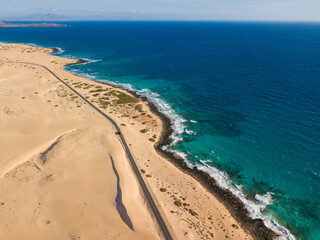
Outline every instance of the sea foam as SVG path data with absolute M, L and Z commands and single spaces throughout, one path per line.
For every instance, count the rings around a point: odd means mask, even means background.
M 61 53 L 65 52 L 65 50 L 59 47 L 55 47 L 56 50 L 58 50 L 54 53 L 57 54 L 63 54 Z
M 85 61 L 82 63 L 77 64 L 80 65 L 85 65 L 91 63 L 99 62 L 103 60 L 101 59 L 96 59 L 98 60 L 86 58 L 81 58 L 79 59 Z
M 198 164 L 197 167 L 199 169 L 210 174 L 210 176 L 214 178 L 219 186 L 224 189 L 226 189 L 230 191 L 242 201 L 245 205 L 250 214 L 253 219 L 262 219 L 267 227 L 271 229 L 279 235 L 278 240 L 295 240 L 296 238 L 290 233 L 288 229 L 285 228 L 279 224 L 270 217 L 263 214 L 262 213 L 266 206 L 272 203 L 272 193 L 267 193 L 264 195 L 256 195 L 255 197 L 260 203 L 255 203 L 247 199 L 245 194 L 244 194 L 240 185 L 236 185 L 231 182 L 228 178 L 226 174 L 214 167 L 208 164 L 211 161 L 207 160 L 199 160 L 202 165 Z

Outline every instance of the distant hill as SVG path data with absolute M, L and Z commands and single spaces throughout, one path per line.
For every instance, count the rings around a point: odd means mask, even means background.
M 73 17 L 49 13 L 45 14 L 36 13 L 28 16 L 23 17 L 9 18 L 8 18 L 4 20 L 13 21 L 51 21 L 63 21 L 74 20 L 78 20 L 78 18 L 77 17 Z
M 14 27 L 64 27 L 68 26 L 64 24 L 46 23 L 31 23 L 27 24 L 23 23 L 11 23 L 13 22 L 8 23 L 0 22 L 0 27 L 11 27 L 9 28 Z

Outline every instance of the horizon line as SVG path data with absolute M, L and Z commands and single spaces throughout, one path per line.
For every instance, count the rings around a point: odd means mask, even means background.
M 240 19 L 238 20 L 234 20 L 206 19 L 76 19 L 54 20 L 42 20 L 38 19 L 32 20 L 23 19 L 19 20 L 1 20 L 0 18 L 0 21 L 5 22 L 42 22 L 44 21 L 49 22 L 79 22 L 83 21 L 92 22 L 257 22 L 266 23 L 270 22 L 279 23 L 320 23 L 320 20 L 244 20 Z

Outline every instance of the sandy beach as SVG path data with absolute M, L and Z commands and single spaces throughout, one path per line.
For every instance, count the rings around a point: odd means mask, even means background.
M 100 114 L 59 81 L 47 70 L 35 64 L 39 64 L 46 67 L 110 117 L 119 125 L 150 192 L 174 239 L 260 239 L 248 231 L 249 227 L 242 222 L 236 221 L 233 213 L 213 194 L 191 175 L 183 171 L 156 150 L 155 146 L 163 134 L 164 122 L 149 107 L 148 103 L 121 89 L 76 76 L 61 69 L 66 65 L 78 63 L 76 59 L 66 59 L 48 54 L 54 50 L 25 45 L 0 43 L 0 216 L 0 239 L 162 239 L 161 233 L 141 191 L 140 186 L 113 125 Z M 118 183 L 120 184 L 123 204 L 132 223 L 133 231 L 120 216 L 115 199 L 118 192 Z M 115 163 L 113 168 L 111 157 Z M 119 183 L 114 168 L 118 174 Z

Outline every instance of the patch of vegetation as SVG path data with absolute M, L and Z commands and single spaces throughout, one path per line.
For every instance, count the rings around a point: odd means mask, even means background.
M 95 90 L 91 90 L 88 92 L 93 93 L 102 92 L 107 91 L 101 88 L 100 88 Z M 88 86 L 88 88 L 90 87 L 92 86 Z
M 163 192 L 167 192 L 167 189 L 165 188 L 160 188 L 160 191 Z
M 92 95 L 95 97 L 101 95 L 98 93 Z
M 105 98 L 101 97 L 103 98 L 99 98 L 99 103 L 101 108 L 106 109 L 110 103 L 110 102 L 105 100 Z
M 126 126 L 126 124 L 122 123 L 121 126 Z
M 140 112 L 143 112 L 142 105 L 141 104 L 137 104 L 135 107 L 136 110 Z
M 38 92 L 34 92 L 34 94 L 40 94 Z
M 138 99 L 127 94 L 122 92 L 113 90 L 113 91 L 110 92 L 110 94 L 117 98 L 116 103 L 119 104 L 123 104 L 136 103 L 140 101 Z
M 107 109 L 108 105 L 109 104 L 106 104 L 98 106 L 103 109 Z
M 189 213 L 193 216 L 199 215 L 196 213 L 196 212 L 191 209 L 189 209 Z
M 144 169 L 141 169 L 141 171 L 144 175 L 146 172 Z
M 139 131 L 142 133 L 147 133 L 148 131 L 148 129 L 143 129 Z
M 151 178 L 153 176 L 151 174 L 147 174 L 146 177 Z
M 232 224 L 232 228 L 233 227 L 236 229 L 240 228 L 235 224 Z
M 176 206 L 180 207 L 182 204 L 183 203 L 179 200 L 175 200 L 174 203 Z
M 150 138 L 149 141 L 151 142 L 155 142 L 155 139 L 154 138 Z

